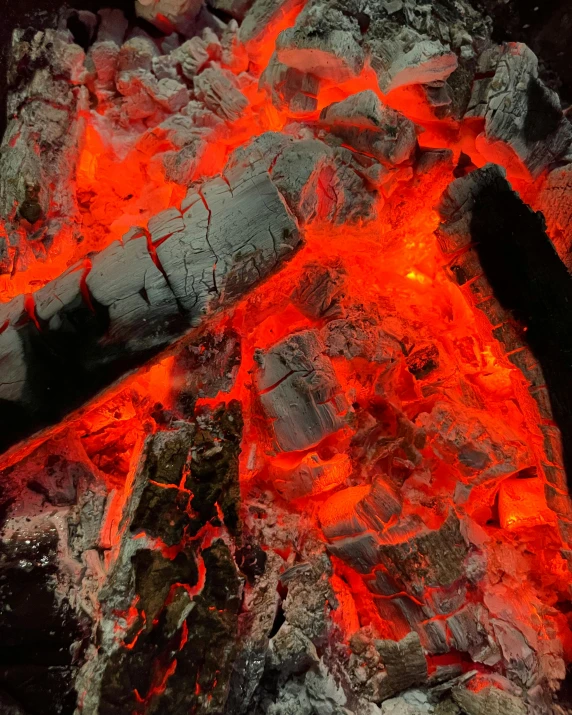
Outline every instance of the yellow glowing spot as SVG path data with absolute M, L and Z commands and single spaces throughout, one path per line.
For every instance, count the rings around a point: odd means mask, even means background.
M 427 276 L 415 270 L 411 270 L 410 272 L 405 275 L 408 279 L 416 281 L 422 284 L 426 283 L 428 280 Z

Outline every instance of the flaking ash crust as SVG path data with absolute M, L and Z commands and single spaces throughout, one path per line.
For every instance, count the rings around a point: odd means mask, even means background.
M 569 326 L 572 129 L 555 94 L 539 79 L 537 57 L 522 43 L 492 43 L 489 22 L 467 2 L 291 0 L 137 0 L 138 24 L 117 10 L 63 13 L 59 29 L 16 31 L 11 51 L 9 116 L 0 156 L 0 471 L 0 711 L 14 715 L 184 715 L 565 715 L 566 669 L 572 659 L 570 612 L 572 508 L 568 494 L 566 355 L 558 352 Z

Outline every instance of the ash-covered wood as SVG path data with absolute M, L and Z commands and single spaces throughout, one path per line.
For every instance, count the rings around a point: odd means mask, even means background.
M 336 454 L 330 459 L 321 459 L 317 453 L 311 452 L 306 454 L 299 464 L 294 467 L 281 468 L 277 464 L 271 468 L 274 488 L 280 495 L 289 500 L 326 492 L 344 483 L 351 472 L 352 468 L 351 462 L 348 456 L 344 454 Z
M 248 103 L 247 99 L 237 86 L 234 74 L 212 67 L 205 70 L 194 80 L 194 89 L 196 97 L 204 102 L 205 106 L 213 111 L 223 118 L 231 121 L 240 118 Z
M 365 7 L 358 2 L 340 4 L 334 0 L 314 0 L 308 3 L 298 18 L 294 27 L 282 33 L 277 42 L 278 60 L 289 67 L 328 81 L 344 81 L 358 74 L 367 59 L 376 73 L 380 89 L 385 93 L 406 86 L 444 83 L 461 64 L 460 71 L 451 84 L 465 92 L 470 88 L 470 62 L 475 58 L 475 45 L 487 43 L 489 31 L 481 16 L 466 2 L 456 3 L 454 7 L 435 2 L 428 3 L 422 7 L 411 0 L 383 3 Z
M 384 106 L 373 91 L 369 90 L 352 95 L 347 99 L 327 107 L 320 113 L 320 120 L 329 128 L 334 135 L 340 137 L 344 143 L 357 151 L 372 155 L 381 163 L 387 165 L 397 165 L 409 160 L 417 144 L 414 124 L 401 114 Z
M 562 113 L 558 96 L 538 79 L 538 60 L 529 48 L 519 43 L 510 43 L 483 53 L 479 59 L 477 72 L 484 79 L 476 79 L 466 115 L 468 117 L 482 117 L 485 121 L 485 134 L 477 139 L 477 145 L 484 156 L 494 161 L 500 158 L 512 168 L 511 153 L 534 177 L 538 176 L 565 153 L 572 143 L 572 127 Z
M 87 110 L 89 101 L 85 87 L 81 86 L 85 70 L 83 66 L 85 54 L 73 41 L 71 33 L 49 29 L 38 33 L 31 30 L 15 30 L 7 81 L 11 89 L 7 103 L 7 114 L 12 118 L 4 135 L 0 155 L 0 216 L 7 222 L 5 235 L 0 238 L 0 271 L 6 274 L 16 269 L 18 259 L 25 266 L 30 254 L 45 252 L 54 243 L 58 245 L 58 234 L 66 223 L 73 223 L 77 209 L 69 186 L 73 179 L 78 156 L 77 145 L 83 132 L 84 122 L 80 112 Z
M 154 24 L 160 29 L 168 33 L 173 31 L 177 31 L 183 34 L 190 34 L 195 26 L 195 21 L 199 15 L 203 6 L 203 0 L 159 0 L 155 3 L 151 3 L 146 0 L 142 1 L 136 0 L 135 5 L 135 10 L 138 16 Z
M 379 641 L 376 645 L 386 672 L 386 677 L 381 681 L 380 692 L 380 698 L 383 700 L 413 686 L 424 684 L 427 678 L 427 663 L 417 634 L 412 633 L 399 642 L 389 641 Z
M 91 263 L 77 266 L 42 289 L 27 312 L 19 298 L 1 309 L 7 326 L 0 336 L 2 351 L 0 359 L 4 367 L 0 392 L 5 425 L 2 437 L 2 449 L 36 430 L 59 420 L 130 369 L 136 367 L 202 320 L 210 305 L 230 303 L 289 258 L 300 244 L 296 222 L 265 170 L 229 170 L 224 178 L 217 178 L 191 190 L 183 206 L 184 216 L 172 211 L 151 222 L 149 240 L 144 231 L 135 229 L 120 243 L 114 243 L 92 259 Z M 162 243 L 154 249 L 153 236 Z
M 279 133 L 269 132 L 261 135 L 236 151 L 229 164 L 229 170 L 237 170 L 252 165 L 268 170 L 275 185 L 299 220 L 303 223 L 319 220 L 331 221 L 338 224 L 373 219 L 376 214 L 376 205 L 379 200 L 374 183 L 367 172 L 370 168 L 374 174 L 378 161 L 366 158 L 364 165 L 359 163 L 352 152 L 340 146 L 340 140 L 330 135 L 321 140 L 303 134 L 299 138 Z
M 357 20 L 331 4 L 315 2 L 308 4 L 298 17 L 295 27 L 281 33 L 276 44 L 278 61 L 302 72 L 310 73 L 320 78 L 338 82 L 342 82 L 357 76 L 363 67 L 365 59 L 365 55 L 360 43 L 361 33 Z
M 538 206 L 546 219 L 548 233 L 561 259 L 571 272 L 572 268 L 572 164 L 568 164 L 554 169 L 549 173 L 538 197 Z
M 137 0 L 138 13 L 156 26 L 135 26 L 113 11 L 78 17 L 87 54 L 75 80 L 59 59 L 81 57 L 63 30 L 36 56 L 30 37 L 22 51 L 43 63 L 13 91 L 16 104 L 36 90 L 72 88 L 71 130 L 81 107 L 89 125 L 70 207 L 63 255 L 54 237 L 53 255 L 70 268 L 38 290 L 3 307 L 0 318 L 0 393 L 5 399 L 5 444 L 56 420 L 193 329 L 178 350 L 147 376 L 140 376 L 54 435 L 47 460 L 35 453 L 2 476 L 0 507 L 18 538 L 33 528 L 57 533 L 50 555 L 49 624 L 70 606 L 74 642 L 58 682 L 84 715 L 187 715 L 456 715 L 486 712 L 555 715 L 547 706 L 565 675 L 567 578 L 561 538 L 572 543 L 572 509 L 567 495 L 564 452 L 550 389 L 534 345 L 527 342 L 532 308 L 504 304 L 487 272 L 514 254 L 522 262 L 527 236 L 542 224 L 512 193 L 498 165 L 475 170 L 488 157 L 504 164 L 527 200 L 541 184 L 552 238 L 564 254 L 566 209 L 553 199 L 567 182 L 556 161 L 568 162 L 569 127 L 552 97 L 536 79 L 535 60 L 522 48 L 492 46 L 487 22 L 467 4 L 389 0 L 376 3 L 330 0 Z M 49 245 L 38 232 L 65 214 L 60 206 L 29 228 L 41 196 L 33 186 L 10 207 L 2 266 L 24 284 L 26 264 L 38 272 Z M 308 234 L 307 253 L 266 286 L 254 287 L 282 266 L 300 245 L 298 226 Z M 61 160 L 61 132 L 38 162 Z M 124 186 L 99 163 L 142 177 Z M 532 259 L 520 290 L 539 287 Z M 442 222 L 434 237 L 436 195 L 455 176 L 437 210 Z M 108 245 L 97 254 L 74 245 L 83 224 L 85 246 Z M 144 225 L 118 237 L 139 211 Z M 0 709 L 17 707 L 0 685 Z M 9 140 L 17 147 L 20 117 L 15 117 Z M 552 170 L 544 184 L 529 181 L 543 169 Z M 11 547 L 9 530 L 0 536 L 0 550 Z M 221 404 L 228 391 L 243 401 Z
M 317 445 L 326 436 L 344 427 L 344 416 L 347 408 L 330 361 L 323 353 L 324 347 L 316 331 L 304 331 L 293 335 L 264 352 L 259 352 L 256 357 L 260 366 L 257 376 L 257 387 L 263 407 L 272 422 L 272 427 L 278 447 L 284 451 L 297 451 Z
M 518 698 L 511 694 L 492 686 L 475 693 L 465 687 L 453 688 L 453 697 L 456 703 L 463 708 L 467 715 L 519 715 L 524 712 L 526 707 L 522 699 Z
M 320 79 L 314 75 L 289 66 L 280 62 L 275 52 L 261 77 L 259 86 L 269 91 L 274 105 L 278 108 L 285 106 L 297 114 L 311 113 L 317 109 L 318 101 L 317 96 L 320 86 Z

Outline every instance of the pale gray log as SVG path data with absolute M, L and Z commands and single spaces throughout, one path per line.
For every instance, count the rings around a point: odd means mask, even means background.
M 90 293 L 97 302 L 109 308 L 109 315 L 111 323 L 107 338 L 111 343 L 120 341 L 126 343 L 128 347 L 140 349 L 142 344 L 151 347 L 164 343 L 165 338 L 162 331 L 154 331 L 152 326 L 158 323 L 166 323 L 179 312 L 176 300 L 163 275 L 153 262 L 148 251 L 146 238 L 136 228 L 120 242 L 115 242 L 93 259 L 92 268 L 86 279 L 86 283 Z
M 17 403 L 22 397 L 27 375 L 27 369 L 23 344 L 17 330 L 9 325 L 0 335 L 0 399 Z
M 72 305 L 74 301 L 79 305 L 83 300 L 81 289 L 81 282 L 85 269 L 79 264 L 70 268 L 63 274 L 36 292 L 34 298 L 36 313 L 39 320 L 48 322 L 49 329 L 57 330 L 62 324 L 58 314 L 62 309 Z
M 192 188 L 183 203 L 184 230 L 175 232 L 157 247 L 157 255 L 176 298 L 188 313 L 192 324 L 196 324 L 205 312 L 209 296 L 219 299 L 231 299 L 241 294 L 261 278 L 271 272 L 299 246 L 299 239 L 295 223 L 263 167 L 245 170 L 237 167 L 228 171 L 225 180 L 219 177 L 205 183 L 199 192 Z
M 152 217 L 148 223 L 148 230 L 153 244 L 160 242 L 174 233 L 184 230 L 185 226 L 181 213 L 175 208 L 169 208 Z
M 216 258 L 207 241 L 207 234 L 209 229 L 210 213 L 198 191 L 191 189 L 184 202 L 184 230 L 174 233 L 156 248 L 157 255 L 174 295 L 188 315 L 192 325 L 197 325 L 205 312 L 209 294 L 215 292 L 214 269 Z
M 378 195 L 369 184 L 362 167 L 355 160 L 352 152 L 344 148 L 329 145 L 315 138 L 298 138 L 274 132 L 267 132 L 255 138 L 248 144 L 236 150 L 229 161 L 228 167 L 233 169 L 253 165 L 263 167 L 270 171 L 273 182 L 299 220 L 304 223 L 317 218 L 336 223 L 345 223 L 358 220 L 367 220 L 375 217 Z
M 277 186 L 261 168 L 246 170 L 229 168 L 225 170 L 223 179 L 214 180 L 205 184 L 203 194 L 211 214 L 211 223 L 209 227 L 208 241 L 217 258 L 216 271 L 217 286 L 223 286 L 221 294 L 229 300 L 243 294 L 261 278 L 270 274 L 281 263 L 289 258 L 300 244 L 297 226 Z

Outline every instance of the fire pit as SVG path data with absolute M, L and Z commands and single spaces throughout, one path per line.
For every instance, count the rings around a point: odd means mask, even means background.
M 572 511 L 566 474 L 572 469 L 572 231 L 572 130 L 555 93 L 540 80 L 536 55 L 523 43 L 493 43 L 490 21 L 466 0 L 419 3 L 410 0 L 138 0 L 128 20 L 120 10 L 62 11 L 54 28 L 16 30 L 9 56 L 8 122 L 0 155 L 0 712 L 7 715 L 560 715 L 569 714 L 567 668 L 572 659 Z

